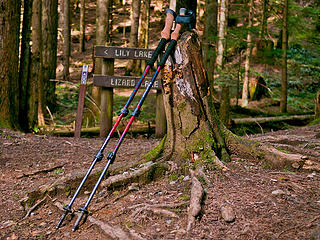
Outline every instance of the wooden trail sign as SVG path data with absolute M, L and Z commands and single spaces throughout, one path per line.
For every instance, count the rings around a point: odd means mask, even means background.
M 109 47 L 103 46 L 95 46 L 94 53 L 94 57 L 106 58 L 119 59 L 136 59 L 147 60 L 151 58 L 154 51 L 154 50 L 149 49 L 137 48 L 129 48 L 110 46 Z
M 112 46 L 94 46 L 94 57 L 99 58 L 103 58 L 102 75 L 93 75 L 93 85 L 96 86 L 101 87 L 101 100 L 100 131 L 100 136 L 105 137 L 112 127 L 113 103 L 113 88 L 134 88 L 140 79 L 139 77 L 123 76 L 113 76 L 114 70 L 114 59 L 134 59 L 147 60 L 151 59 L 154 50 L 139 48 L 128 48 Z M 166 117 L 164 113 L 164 108 L 162 100 L 161 81 L 156 79 L 152 88 L 157 90 L 156 120 L 157 124 L 156 129 L 156 137 L 162 137 L 165 133 L 166 128 L 161 125 L 166 124 Z M 141 88 L 146 88 L 152 78 L 146 78 L 141 85 Z
M 84 102 L 86 90 L 86 86 L 88 71 L 88 65 L 83 65 L 82 73 L 81 78 L 80 88 L 79 92 L 78 105 L 77 110 L 77 114 L 75 126 L 75 132 L 74 137 L 76 138 L 80 138 L 81 133 L 82 119 L 84 106 Z
M 114 76 L 98 75 L 94 75 L 94 80 L 93 84 L 96 86 L 102 87 L 123 88 L 135 88 L 135 87 L 140 79 L 139 77 L 125 76 Z M 161 83 L 159 79 L 156 79 L 152 87 L 154 89 L 161 89 Z M 145 78 L 141 85 L 141 88 L 146 88 L 150 82 L 151 78 Z

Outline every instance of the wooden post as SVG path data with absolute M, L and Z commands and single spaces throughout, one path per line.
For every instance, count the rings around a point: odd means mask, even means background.
M 166 116 L 165 112 L 163 99 L 162 92 L 161 90 L 157 90 L 156 97 L 156 125 L 155 134 L 156 138 L 161 138 L 165 135 L 166 131 Z
M 103 87 L 101 89 L 101 104 L 100 125 L 100 137 L 106 137 L 112 127 L 113 107 L 113 88 L 109 88 Z M 113 75 L 114 73 L 114 59 L 105 59 L 104 57 L 102 65 L 102 74 L 105 75 Z
M 316 95 L 315 108 L 315 117 L 316 119 L 320 117 L 320 90 L 319 90 Z
M 84 103 L 86 88 L 86 84 L 88 72 L 88 65 L 83 65 L 83 69 L 82 71 L 80 87 L 79 94 L 77 112 L 77 114 L 75 126 L 75 130 L 74 137 L 76 138 L 80 138 L 82 122 L 82 118 L 83 114 Z

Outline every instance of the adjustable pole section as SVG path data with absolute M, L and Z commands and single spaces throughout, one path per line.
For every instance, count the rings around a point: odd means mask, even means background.
M 56 227 L 59 228 L 62 224 L 67 214 L 71 212 L 71 207 L 73 204 L 83 186 L 85 182 L 89 176 L 95 165 L 95 164 L 103 159 L 103 152 L 115 130 L 123 117 L 127 116 L 129 112 L 128 108 L 137 92 L 146 76 L 150 69 L 154 64 L 157 59 L 159 54 L 164 50 L 166 44 L 170 37 L 170 31 L 172 27 L 174 19 L 176 18 L 176 14 L 172 9 L 167 9 L 166 12 L 165 26 L 161 33 L 161 39 L 151 58 L 148 62 L 143 74 L 137 84 L 126 103 L 116 121 L 114 125 L 110 131 L 101 147 L 90 166 L 86 174 L 82 180 L 75 193 L 67 206 L 64 207 L 65 212 L 62 215 Z M 101 174 L 102 176 L 105 174 Z
M 72 230 L 73 231 L 77 230 L 80 223 L 84 215 L 87 217 L 88 211 L 88 207 L 103 178 L 107 171 L 109 167 L 114 161 L 117 153 L 131 125 L 135 118 L 139 116 L 140 110 L 148 94 L 151 89 L 153 84 L 159 73 L 164 66 L 167 59 L 174 49 L 176 45 L 179 34 L 181 28 L 181 24 L 176 24 L 175 30 L 171 35 L 171 40 L 158 66 L 156 71 L 153 76 L 144 93 L 136 107 L 131 117 L 116 146 L 112 152 L 108 153 L 107 157 L 108 161 L 103 170 L 90 195 L 87 200 L 84 206 L 78 210 L 82 211 L 81 212 Z

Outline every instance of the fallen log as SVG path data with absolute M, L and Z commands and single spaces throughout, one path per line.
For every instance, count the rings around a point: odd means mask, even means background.
M 129 129 L 128 133 L 135 134 L 150 134 L 150 135 L 155 132 L 155 124 L 149 124 L 151 125 L 145 124 L 138 124 L 131 126 L 133 127 Z M 74 136 L 74 129 L 72 128 L 64 128 L 58 129 L 56 128 L 52 130 L 48 130 L 48 133 L 55 136 L 59 136 L 70 137 Z M 81 133 L 82 135 L 99 136 L 100 132 L 100 127 L 92 127 L 88 128 L 83 128 L 81 129 Z M 126 126 L 118 126 L 118 127 L 117 131 L 121 133 L 122 133 L 125 127 Z
M 292 120 L 299 120 L 303 121 L 306 120 L 310 120 L 314 118 L 314 115 L 308 114 L 310 115 L 298 115 L 284 116 L 266 117 L 248 118 L 236 118 L 232 119 L 232 122 L 235 124 L 246 124 L 259 123 L 276 122 Z

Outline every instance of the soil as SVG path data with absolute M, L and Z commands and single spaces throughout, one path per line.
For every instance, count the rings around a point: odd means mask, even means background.
M 74 232 L 71 230 L 76 219 L 67 217 L 61 228 L 57 230 L 55 227 L 62 213 L 61 206 L 69 202 L 75 190 L 68 193 L 59 192 L 55 195 L 38 196 L 29 208 L 25 204 L 25 197 L 48 182 L 59 180 L 71 173 L 81 172 L 87 169 L 103 141 L 101 138 L 79 139 L 17 133 L 6 129 L 1 129 L 0 162 L 1 175 L 0 188 L 0 229 L 1 239 L 112 239 L 108 226 L 126 232 L 133 239 L 319 239 L 320 219 L 320 171 L 302 169 L 294 171 L 285 169 L 272 169 L 263 162 L 232 156 L 232 161 L 226 164 L 230 171 L 222 171 L 209 168 L 205 171 L 211 183 L 205 185 L 206 195 L 202 205 L 202 212 L 191 231 L 187 233 L 188 206 L 190 198 L 190 176 L 168 171 L 166 175 L 148 184 L 134 183 L 130 186 L 111 190 L 99 189 L 89 207 L 90 216 L 85 223 L 80 225 L 80 229 Z M 251 136 L 248 138 L 277 146 L 287 152 L 302 154 L 316 164 L 320 165 L 320 124 L 312 126 Z M 134 159 L 141 159 L 144 154 L 158 144 L 161 139 L 128 138 L 121 146 L 114 165 L 123 163 L 128 166 Z M 71 207 L 76 210 L 84 204 L 94 184 L 90 182 Z M 222 218 L 220 209 L 224 206 L 229 206 L 234 211 L 235 221 L 227 222 Z M 118 140 L 114 137 L 105 152 L 109 152 Z M 42 200 L 41 204 L 27 215 L 29 209 Z M 160 208 L 170 211 L 170 215 L 161 211 L 151 210 Z M 104 167 L 105 159 L 97 164 L 97 168 Z M 73 184 L 69 182 L 71 189 L 77 186 L 79 178 Z

